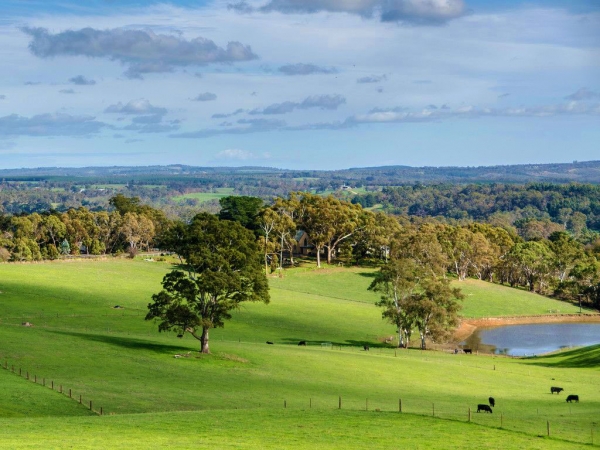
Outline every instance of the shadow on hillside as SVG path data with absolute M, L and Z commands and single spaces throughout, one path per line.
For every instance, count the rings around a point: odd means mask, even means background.
M 596 368 L 600 367 L 600 345 L 593 345 L 595 346 L 586 347 L 567 351 L 552 355 L 544 356 L 534 358 L 536 362 L 530 364 L 547 367 L 574 368 Z
M 148 350 L 156 353 L 167 354 L 178 353 L 186 351 L 190 351 L 190 348 L 181 346 L 155 343 L 139 339 L 123 337 L 72 332 L 60 331 L 48 331 L 51 333 L 74 337 L 90 341 L 103 343 L 124 348 L 135 350 Z
M 376 274 L 376 272 L 358 272 L 358 275 L 363 277 L 370 278 L 375 278 Z
M 334 347 L 358 347 L 362 349 L 366 344 L 371 348 L 386 348 L 391 349 L 396 347 L 394 347 L 384 343 L 369 341 L 366 340 L 362 341 L 352 340 L 348 340 L 344 342 L 339 342 L 316 340 L 310 340 L 295 338 L 283 338 L 281 340 L 283 344 L 288 345 L 298 344 L 299 342 L 304 341 L 309 346 L 320 346 L 327 347 L 330 345 Z

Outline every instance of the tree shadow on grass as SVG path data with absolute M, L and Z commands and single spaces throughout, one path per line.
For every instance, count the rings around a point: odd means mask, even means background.
M 139 339 L 115 336 L 61 331 L 48 331 L 52 333 L 79 338 L 85 340 L 107 344 L 124 348 L 135 350 L 146 350 L 162 354 L 170 354 L 190 351 L 190 348 L 176 345 L 162 344 L 155 343 Z
M 600 367 L 600 345 L 595 345 L 567 351 L 556 354 L 544 356 L 539 356 L 530 364 L 547 367 L 574 368 L 596 368 Z M 527 361 L 532 361 L 532 358 L 528 358 Z
M 290 345 L 297 344 L 302 341 L 306 342 L 307 346 L 321 346 L 326 347 L 330 345 L 334 347 L 358 347 L 363 348 L 364 346 L 368 346 L 371 348 L 386 348 L 391 349 L 396 347 L 394 347 L 384 343 L 364 340 L 365 341 L 351 340 L 347 340 L 343 342 L 339 342 L 318 340 L 311 340 L 296 338 L 283 338 L 281 340 L 284 345 Z
M 377 272 L 357 272 L 358 275 L 362 277 L 371 278 L 375 278 Z

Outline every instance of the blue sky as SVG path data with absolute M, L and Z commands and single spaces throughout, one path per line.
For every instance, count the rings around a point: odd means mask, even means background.
M 181 164 L 220 166 L 256 165 L 289 168 L 330 169 L 376 165 L 459 166 L 600 160 L 600 3 L 596 1 L 371 0 L 238 0 L 161 2 L 95 0 L 80 4 L 68 1 L 0 1 L 0 56 L 3 61 L 3 75 L 0 79 L 0 167 Z

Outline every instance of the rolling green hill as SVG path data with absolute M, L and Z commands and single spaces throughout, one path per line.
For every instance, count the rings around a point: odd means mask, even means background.
M 198 341 L 157 332 L 155 324 L 142 320 L 151 294 L 159 290 L 161 277 L 171 268 L 167 263 L 111 259 L 104 261 L 33 264 L 0 264 L 0 360 L 72 391 L 115 417 L 67 418 L 62 416 L 90 413 L 76 401 L 1 369 L 0 374 L 1 392 L 24 391 L 19 397 L 0 395 L 0 417 L 30 416 L 15 423 L 1 419 L 0 441 L 12 448 L 35 446 L 47 438 L 50 446 L 154 448 L 200 446 L 227 448 L 365 448 L 395 448 L 404 444 L 417 448 L 473 448 L 487 442 L 488 448 L 570 448 L 572 442 L 588 443 L 600 409 L 599 376 L 593 349 L 530 360 L 392 349 L 380 343 L 382 337 L 393 334 L 393 328 L 381 319 L 381 311 L 373 305 L 378 296 L 366 290 L 372 278 L 372 270 L 335 268 L 318 271 L 307 268 L 286 272 L 285 278 L 271 278 L 271 304 L 245 304 L 224 327 L 211 333 L 212 356 L 197 355 Z M 499 315 L 510 304 L 510 314 L 541 314 L 550 309 L 570 310 L 563 303 L 524 292 L 470 280 L 462 284 L 467 295 L 464 313 L 473 316 Z M 498 402 L 493 415 L 472 413 L 472 424 L 465 423 L 469 412 L 492 395 Z M 567 393 L 579 393 L 583 402 L 571 405 L 548 391 L 551 385 L 563 386 Z M 86 433 L 78 439 L 55 436 L 58 429 L 68 436 L 81 426 Z M 541 439 L 532 436 L 545 435 L 547 419 L 551 423 L 553 439 Z M 422 427 L 436 429 L 435 435 L 419 431 Z M 298 340 L 308 340 L 308 347 L 297 347 Z M 370 353 L 362 350 L 363 342 L 372 345 Z M 397 411 L 400 398 L 403 406 L 402 420 Z M 500 430 L 500 412 L 506 431 Z M 344 406 L 337 410 L 340 395 Z M 420 417 L 433 415 L 444 420 Z M 21 326 L 27 320 L 33 327 Z

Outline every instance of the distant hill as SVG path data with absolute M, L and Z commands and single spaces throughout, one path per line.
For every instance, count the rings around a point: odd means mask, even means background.
M 219 178 L 247 176 L 251 178 L 259 177 L 276 178 L 316 178 L 322 181 L 337 180 L 359 181 L 364 185 L 393 185 L 418 182 L 431 183 L 449 182 L 454 183 L 493 182 L 515 183 L 544 182 L 562 183 L 575 182 L 600 184 L 600 161 L 566 163 L 509 165 L 468 167 L 432 167 L 390 166 L 355 168 L 340 170 L 292 170 L 264 167 L 202 167 L 183 165 L 149 166 L 126 166 L 70 168 L 52 167 L 9 169 L 0 170 L 0 179 L 11 180 L 58 178 L 91 178 L 130 179 L 155 177 L 200 178 L 215 176 Z

